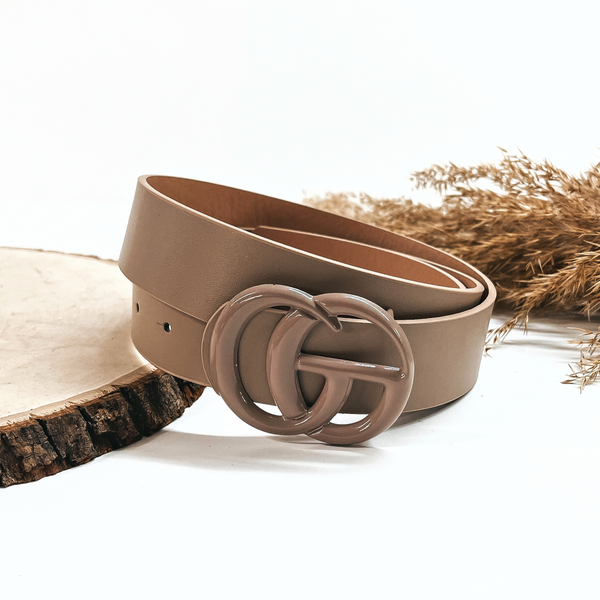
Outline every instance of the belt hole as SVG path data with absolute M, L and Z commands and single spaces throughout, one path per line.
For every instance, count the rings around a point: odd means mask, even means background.
M 140 307 L 139 303 L 136 303 L 136 312 L 139 313 L 140 311 Z
M 171 333 L 172 328 L 170 324 L 171 323 L 165 322 L 163 326 L 165 332 L 169 333 L 170 331 Z

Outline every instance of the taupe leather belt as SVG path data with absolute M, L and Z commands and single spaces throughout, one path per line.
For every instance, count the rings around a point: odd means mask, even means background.
M 133 283 L 132 339 L 139 352 L 152 363 L 178 377 L 215 388 L 239 417 L 263 430 L 276 433 L 304 433 L 333 444 L 359 443 L 383 431 L 403 412 L 436 407 L 462 396 L 475 384 L 496 292 L 489 279 L 461 260 L 422 243 L 382 229 L 313 208 L 235 189 L 193 180 L 160 176 L 140 177 L 119 262 L 121 270 Z M 330 423 L 337 411 L 367 415 L 351 425 Z M 254 403 L 277 404 L 281 416 L 264 410 Z

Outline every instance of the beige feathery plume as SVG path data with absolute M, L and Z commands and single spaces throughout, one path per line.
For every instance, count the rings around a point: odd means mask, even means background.
M 331 194 L 305 199 L 309 204 L 389 229 L 438 247 L 466 260 L 487 274 L 498 287 L 499 301 L 514 309 L 514 316 L 500 327 L 489 332 L 488 341 L 490 345 L 503 339 L 517 324 L 526 327 L 532 311 L 548 310 L 577 311 L 589 315 L 600 310 L 600 162 L 579 176 L 570 175 L 548 162 L 536 163 L 523 154 L 513 156 L 503 149 L 499 164 L 483 164 L 473 167 L 460 167 L 453 164 L 435 165 L 412 176 L 417 188 L 432 188 L 442 196 L 441 207 L 433 207 L 416 203 L 404 198 L 376 199 L 366 194 Z M 581 357 L 577 368 L 573 368 L 566 382 L 579 384 L 581 389 L 600 377 L 600 329 L 598 333 L 584 331 L 585 340 L 576 342 L 580 347 Z

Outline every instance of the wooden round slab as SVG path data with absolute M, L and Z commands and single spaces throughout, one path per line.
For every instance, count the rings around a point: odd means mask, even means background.
M 98 456 L 132 443 L 160 429 L 181 415 L 202 393 L 203 387 L 175 378 L 148 364 L 135 349 L 130 339 L 131 284 L 120 272 L 115 262 L 96 258 L 35 250 L 0 248 L 0 487 L 31 481 L 89 461 Z

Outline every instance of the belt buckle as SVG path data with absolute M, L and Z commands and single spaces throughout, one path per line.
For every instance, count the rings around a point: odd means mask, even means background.
M 359 296 L 345 293 L 327 293 L 314 296 L 288 285 L 263 284 L 246 289 L 220 308 L 210 320 L 204 333 L 202 357 L 205 370 L 213 387 L 238 417 L 258 429 L 270 433 L 287 435 L 306 434 L 320 441 L 335 445 L 348 445 L 364 442 L 384 431 L 396 421 L 407 404 L 414 377 L 414 359 L 408 339 L 392 315 L 373 302 Z M 383 365 L 302 353 L 303 343 L 313 328 L 322 323 L 337 333 L 343 328 L 339 316 L 356 317 L 370 322 L 390 337 L 399 357 L 400 366 Z M 288 311 L 275 327 L 268 343 L 266 369 L 269 388 L 281 415 L 274 415 L 260 408 L 245 388 L 240 374 L 238 356 L 240 340 L 248 323 L 261 312 L 276 307 L 288 307 Z M 330 422 L 340 410 L 349 396 L 354 379 L 373 382 L 383 385 L 383 392 L 376 408 L 358 422 L 341 425 Z M 299 384 L 298 371 L 317 373 L 325 378 L 325 384 L 315 403 L 308 407 Z

